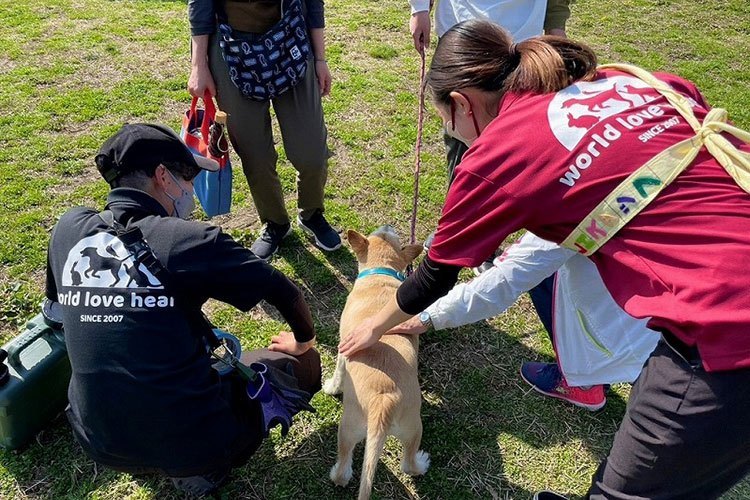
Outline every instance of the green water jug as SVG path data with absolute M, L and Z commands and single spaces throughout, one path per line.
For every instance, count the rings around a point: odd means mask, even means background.
M 0 447 L 8 449 L 17 449 L 30 442 L 67 404 L 67 390 L 71 375 L 71 370 L 63 335 L 62 323 L 53 315 L 40 313 L 28 322 L 25 331 L 2 347 L 0 357 L 4 358 L 0 367 Z

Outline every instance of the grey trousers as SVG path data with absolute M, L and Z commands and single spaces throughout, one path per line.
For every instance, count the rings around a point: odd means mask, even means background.
M 260 220 L 264 223 L 288 224 L 289 220 L 281 184 L 276 168 L 278 156 L 275 148 L 271 125 L 270 106 L 272 102 L 280 128 L 286 155 L 298 173 L 297 178 L 298 207 L 302 218 L 307 220 L 316 210 L 324 208 L 324 189 L 327 179 L 329 151 L 327 147 L 327 131 L 324 121 L 320 91 L 312 58 L 308 62 L 308 66 L 303 80 L 291 89 L 272 100 L 258 101 L 245 98 L 230 79 L 227 66 L 221 54 L 218 39 L 214 34 L 209 41 L 209 66 L 217 88 L 217 101 L 220 109 L 228 113 L 228 128 L 230 140 L 241 161 Z
M 254 362 L 261 362 L 285 372 L 277 374 L 278 379 L 288 373 L 290 374 L 281 381 L 289 387 L 301 389 L 313 396 L 321 387 L 321 365 L 319 353 L 314 348 L 297 357 L 264 349 L 259 349 L 242 353 L 241 359 L 244 364 L 249 365 Z M 231 444 L 232 467 L 239 467 L 246 463 L 261 444 L 264 428 L 262 417 L 258 405 L 247 397 L 246 390 L 246 381 L 235 377 L 231 382 L 231 402 L 232 408 L 239 421 L 243 423 L 243 432 Z M 228 479 L 230 470 L 226 467 L 214 468 L 216 464 L 209 464 L 206 473 L 187 477 L 172 477 L 172 482 L 177 488 L 197 496 L 209 494 L 221 485 Z
M 173 484 L 179 489 L 197 496 L 206 495 L 213 491 L 227 480 L 232 467 L 238 467 L 246 463 L 263 441 L 264 427 L 260 406 L 246 395 L 246 381 L 233 374 L 228 374 L 223 382 L 233 412 L 240 423 L 242 431 L 238 437 L 228 444 L 230 448 L 231 462 L 230 466 L 207 463 L 205 473 L 184 477 L 171 477 Z M 290 387 L 308 392 L 311 396 L 321 389 L 321 368 L 320 355 L 314 348 L 299 356 L 270 351 L 265 348 L 241 353 L 241 359 L 244 364 L 249 365 L 254 362 L 262 362 L 283 372 L 275 374 L 280 381 Z M 158 468 L 144 467 L 109 467 L 115 470 L 135 474 L 159 474 L 169 476 L 167 472 Z

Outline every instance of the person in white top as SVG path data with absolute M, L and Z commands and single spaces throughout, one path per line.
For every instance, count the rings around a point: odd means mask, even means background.
M 606 289 L 594 264 L 587 258 L 528 232 L 494 262 L 494 266 L 470 282 L 458 285 L 422 313 L 396 327 L 391 331 L 405 333 L 423 333 L 430 328 L 445 329 L 473 323 L 501 314 L 523 293 L 534 289 L 546 280 L 552 285 L 551 300 L 546 303 L 537 296 L 534 302 L 549 332 L 557 357 L 557 363 L 523 362 L 520 374 L 533 388 L 544 394 L 565 400 L 593 411 L 602 408 L 606 402 L 603 385 L 624 382 L 631 382 L 637 378 L 645 361 L 656 346 L 659 335 L 646 327 L 647 319 L 636 320 L 619 307 Z M 544 321 L 547 311 L 551 312 L 549 321 Z
M 569 0 L 439 0 L 435 12 L 435 27 L 438 38 L 442 36 L 446 31 L 459 22 L 471 19 L 484 19 L 494 22 L 507 30 L 516 43 L 543 33 L 559 36 L 565 36 L 565 24 L 570 15 Z M 429 15 L 433 2 L 429 0 L 409 0 L 411 8 L 410 31 L 414 39 L 415 49 L 420 52 L 429 47 L 430 29 L 430 19 Z

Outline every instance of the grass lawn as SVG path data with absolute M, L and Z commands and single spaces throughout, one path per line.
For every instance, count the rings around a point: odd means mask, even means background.
M 35 311 L 42 295 L 47 237 L 58 216 L 75 204 L 102 207 L 108 190 L 92 164 L 97 147 L 125 121 L 162 121 L 176 128 L 190 100 L 185 88 L 189 67 L 189 37 L 185 1 L 153 0 L 18 0 L 0 3 L 0 269 L 0 340 L 7 341 Z M 551 360 L 551 348 L 526 296 L 502 316 L 480 324 L 424 336 L 420 354 L 424 429 L 423 448 L 431 454 L 432 464 L 427 476 L 415 480 L 400 473 L 400 445 L 389 441 L 376 476 L 374 498 L 447 499 L 529 499 L 535 490 L 550 488 L 578 497 L 584 494 L 595 466 L 608 450 L 627 401 L 628 386 L 617 386 L 603 411 L 591 413 L 536 395 L 516 375 L 522 360 Z M 406 26 L 409 12 L 406 0 L 336 0 L 327 3 L 328 57 L 334 80 L 332 95 L 324 102 L 333 155 L 327 191 L 327 213 L 335 225 L 365 232 L 387 222 L 406 235 L 409 229 L 419 67 Z M 652 70 L 670 70 L 695 81 L 712 104 L 726 107 L 737 125 L 750 129 L 750 7 L 745 0 L 577 0 L 568 33 L 593 45 L 603 62 L 628 61 Z M 182 497 L 162 478 L 121 475 L 96 466 L 73 441 L 66 421 L 60 416 L 24 453 L 0 452 L 0 499 L 173 499 Z M 336 454 L 336 430 L 342 409 L 339 401 L 319 393 L 312 402 L 319 413 L 301 418 L 286 440 L 275 433 L 220 493 L 225 499 L 355 498 L 357 477 L 348 489 L 335 488 L 326 478 Z M 356 272 L 356 260 L 347 248 L 323 255 L 296 229 L 273 262 L 304 288 L 316 321 L 326 372 L 332 371 L 340 312 Z M 423 239 L 435 226 L 446 188 L 439 120 L 428 105 L 418 235 Z M 261 307 L 245 315 L 217 302 L 207 306 L 216 324 L 240 336 L 245 348 L 261 347 L 284 325 L 275 312 Z M 247 246 L 260 229 L 237 159 L 233 213 L 216 221 Z M 295 173 L 282 152 L 279 168 L 293 214 Z M 746 481 L 727 494 L 724 499 L 750 499 L 750 482 Z M 360 468 L 362 449 L 355 456 L 355 471 Z

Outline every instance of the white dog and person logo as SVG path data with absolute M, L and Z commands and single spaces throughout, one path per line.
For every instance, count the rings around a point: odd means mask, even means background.
M 661 96 L 655 89 L 643 81 L 632 76 L 617 75 L 590 82 L 579 82 L 560 91 L 552 98 L 546 111 L 551 131 L 560 144 L 574 155 L 558 181 L 569 188 L 573 187 L 586 170 L 596 163 L 597 159 L 627 132 L 636 130 L 638 140 L 645 143 L 682 121 L 677 115 L 664 120 L 665 111 L 674 107 L 667 102 L 655 103 Z M 696 102 L 691 99 L 691 105 L 697 106 Z
M 591 82 L 580 82 L 570 86 L 557 93 L 550 103 L 548 109 L 548 118 L 553 134 L 566 149 L 572 151 L 593 127 L 609 117 L 648 103 L 658 98 L 659 94 L 650 86 L 638 78 L 627 76 L 615 76 Z
M 166 295 L 155 295 L 153 290 L 163 290 L 165 286 L 142 264 L 135 261 L 119 238 L 106 232 L 101 232 L 81 239 L 69 252 L 62 271 L 61 284 L 69 289 L 58 293 L 59 303 L 63 305 L 99 308 L 159 308 L 174 307 L 174 297 Z

